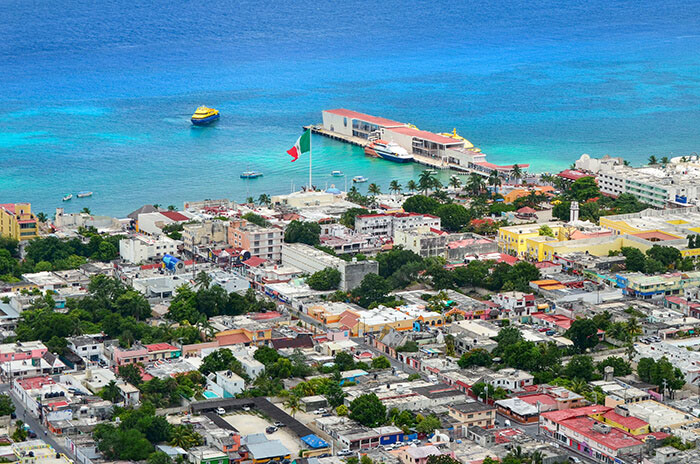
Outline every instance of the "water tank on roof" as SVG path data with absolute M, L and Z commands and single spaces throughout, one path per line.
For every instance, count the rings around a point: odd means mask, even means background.
M 162 261 L 165 268 L 172 272 L 183 271 L 185 266 L 183 261 L 169 254 L 164 254 Z

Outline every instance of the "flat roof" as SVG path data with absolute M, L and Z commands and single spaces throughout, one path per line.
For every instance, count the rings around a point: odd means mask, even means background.
M 341 116 L 360 120 L 381 126 L 388 127 L 395 127 L 404 126 L 407 124 L 380 117 L 378 117 L 342 108 L 338 109 L 324 110 L 325 112 Z

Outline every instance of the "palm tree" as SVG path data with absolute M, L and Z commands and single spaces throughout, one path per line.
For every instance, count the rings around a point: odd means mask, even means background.
M 685 163 L 687 162 L 687 158 L 686 156 L 682 156 L 680 160 L 681 163 Z
M 434 188 L 436 179 L 430 170 L 425 170 L 420 173 L 418 184 L 420 190 L 423 191 L 424 195 L 427 194 L 428 190 Z
M 670 163 L 668 156 L 663 156 L 661 159 L 661 164 L 665 166 Z
M 176 211 L 177 209 L 178 208 L 174 205 L 168 205 L 167 208 L 168 211 Z
M 450 198 L 445 190 L 437 190 L 430 195 L 430 196 L 443 203 L 446 203 L 450 201 Z
M 523 174 L 522 170 L 518 164 L 514 164 L 511 170 L 511 174 L 514 179 L 518 179 L 518 180 L 522 179 Z
M 577 378 L 572 381 L 571 388 L 575 393 L 582 394 L 587 391 L 589 390 L 589 386 L 587 382 L 586 381 L 582 379 Z
M 88 215 L 91 214 L 91 210 L 87 207 L 84 207 L 81 211 L 81 213 L 88 214 Z
M 201 271 L 196 275 L 195 280 L 195 284 L 199 286 L 201 288 L 207 289 L 209 288 L 212 281 L 211 277 L 205 272 Z
M 119 399 L 120 395 L 120 389 L 115 381 L 111 380 L 103 389 L 101 392 L 101 397 L 105 399 L 114 403 Z
M 543 464 L 544 455 L 538 450 L 535 451 L 530 454 L 530 456 L 531 464 Z
M 658 161 L 655 155 L 651 155 L 648 160 L 648 164 L 650 165 L 654 165 L 658 164 Z
M 449 180 L 448 184 L 455 189 L 459 189 L 461 186 L 461 180 L 456 176 L 451 176 Z
M 42 223 L 46 222 L 48 219 L 47 215 L 45 213 L 41 212 L 37 213 L 36 216 L 37 221 L 38 221 Z
M 159 210 L 161 207 L 161 205 L 157 203 L 152 205 L 154 208 L 154 209 Z
M 371 183 L 368 187 L 368 193 L 372 194 L 373 195 L 379 195 L 381 192 L 381 190 L 379 186 L 375 183 Z
M 417 190 L 418 190 L 419 187 L 418 186 L 414 180 L 409 180 L 406 186 L 409 191 L 411 193 Z
M 294 417 L 296 413 L 300 410 L 301 404 L 299 397 L 291 393 L 286 399 L 283 404 L 290 412 L 292 417 Z
M 269 195 L 264 193 L 258 197 L 258 204 L 261 205 L 269 206 L 271 203 L 271 199 Z
M 500 177 L 498 171 L 494 170 L 492 170 L 488 177 L 487 181 L 490 186 L 494 187 L 494 193 L 498 193 L 498 187 L 502 186 L 502 182 Z
M 400 183 L 396 180 L 392 180 L 390 183 L 389 188 L 390 191 L 396 193 L 400 193 L 402 189 L 402 187 Z
M 470 174 L 468 179 L 466 183 L 466 188 L 470 191 L 475 195 L 479 195 L 479 193 L 483 190 L 484 186 L 484 182 L 483 177 L 479 174 L 473 172 Z
M 254 198 L 252 196 L 248 196 L 246 199 L 246 204 L 250 205 L 254 205 L 255 203 Z

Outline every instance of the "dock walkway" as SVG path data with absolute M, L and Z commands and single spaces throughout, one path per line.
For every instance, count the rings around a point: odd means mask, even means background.
M 317 134 L 336 140 L 362 147 L 363 148 L 367 146 L 371 142 L 368 140 L 360 137 L 350 136 L 331 131 L 325 129 L 320 125 L 309 125 L 307 126 L 303 126 L 304 130 L 311 130 L 312 133 Z

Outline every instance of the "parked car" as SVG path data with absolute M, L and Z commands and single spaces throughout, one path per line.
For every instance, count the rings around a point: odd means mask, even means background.
M 316 410 L 315 409 L 314 414 L 323 414 L 327 412 L 328 411 L 324 408 L 320 408 Z
M 33 430 L 29 429 L 28 432 L 28 437 L 31 438 L 37 438 L 37 435 Z
M 353 453 L 349 448 L 346 448 L 342 449 L 337 452 L 337 456 L 349 456 L 353 454 Z
M 274 426 L 279 428 L 284 427 L 287 425 L 279 421 L 276 421 L 274 424 Z
M 278 428 L 274 426 L 270 426 L 266 428 L 265 431 L 267 434 L 271 434 L 277 431 L 278 429 Z
M 552 336 L 556 334 L 556 331 L 554 330 L 548 330 L 545 332 L 547 336 Z
M 569 462 L 575 464 L 579 464 L 583 462 L 577 457 L 571 456 L 570 456 L 569 456 L 568 460 Z
M 217 414 L 221 415 L 226 414 L 226 410 L 222 407 L 220 407 L 216 409 Z

